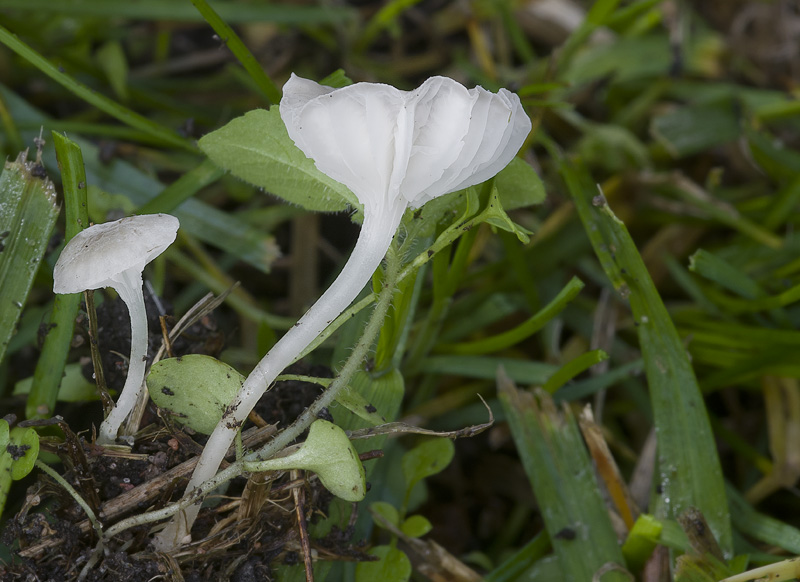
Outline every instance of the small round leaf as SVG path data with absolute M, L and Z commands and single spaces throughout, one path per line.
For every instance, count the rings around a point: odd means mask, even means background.
M 370 504 L 369 510 L 374 515 L 378 515 L 391 525 L 395 526 L 399 526 L 399 512 L 394 506 L 386 502 L 381 501 Z M 384 528 L 384 523 L 380 521 L 376 520 L 376 524 Z
M 25 428 L 15 427 L 10 432 L 9 437 L 9 441 L 5 448 L 5 452 L 11 457 L 11 463 L 10 472 L 12 480 L 18 480 L 24 478 L 33 468 L 39 452 L 39 442 L 38 435 L 34 429 L 29 427 Z
M 368 553 L 378 557 L 379 561 L 359 562 L 355 570 L 355 582 L 372 582 L 376 581 L 389 582 L 405 582 L 410 579 L 412 571 L 412 565 L 406 554 L 398 549 L 385 545 L 372 548 Z
M 160 408 L 169 412 L 176 421 L 204 434 L 210 434 L 219 422 L 226 408 L 234 398 L 244 382 L 244 377 L 232 367 L 212 357 L 198 354 L 162 360 L 153 365 L 147 378 L 147 386 L 151 398 Z
M 402 460 L 402 467 L 407 486 L 407 491 L 411 490 L 418 482 L 443 470 L 448 466 L 454 455 L 455 448 L 453 442 L 446 438 L 435 438 L 424 442 L 404 454 Z
M 433 526 L 428 519 L 421 515 L 412 515 L 403 522 L 400 528 L 403 533 L 409 537 L 414 538 L 419 538 L 430 532 Z

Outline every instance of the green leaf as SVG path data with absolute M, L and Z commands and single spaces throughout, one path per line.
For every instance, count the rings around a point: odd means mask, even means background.
M 24 428 L 16 427 L 10 430 L 8 422 L 0 418 L 0 516 L 2 513 L 5 505 L 12 481 L 22 479 L 31 471 L 38 456 L 39 448 L 39 437 L 33 428 Z
M 259 62 L 236 33 L 208 2 L 204 0 L 192 0 L 192 3 L 229 49 L 234 54 L 255 84 L 269 101 L 274 104 L 279 103 L 281 96 L 280 92 Z
M 388 372 L 374 377 L 365 371 L 358 371 L 349 382 L 348 393 L 357 394 L 376 409 L 374 413 L 390 422 L 396 420 L 405 392 L 403 375 L 396 368 Z M 341 407 L 333 407 L 331 411 L 337 424 L 346 430 L 351 430 L 376 426 L 374 422 L 346 412 Z M 381 436 L 366 440 L 358 440 L 354 444 L 357 451 L 363 452 L 382 447 L 387 436 Z M 376 468 L 376 463 L 367 463 L 367 474 L 371 473 Z
M 526 229 L 513 222 L 508 215 L 499 199 L 496 186 L 491 192 L 491 196 L 487 208 L 483 214 L 485 222 L 502 230 L 515 234 L 522 244 L 526 244 L 530 242 L 530 235 L 534 233 Z
M 360 208 L 357 198 L 349 189 L 319 171 L 311 160 L 298 149 L 289 137 L 278 110 L 275 108 L 269 111 L 261 109 L 251 111 L 231 121 L 223 127 L 204 136 L 199 142 L 200 149 L 216 164 L 230 173 L 275 195 L 290 203 L 315 211 L 341 211 L 349 208 Z
M 586 124 L 585 133 L 578 145 L 578 152 L 586 160 L 589 165 L 598 166 L 612 173 L 628 171 L 633 168 L 645 168 L 650 165 L 649 152 L 643 143 L 627 128 L 617 125 L 593 124 Z
M 786 146 L 784 142 L 766 131 L 759 131 L 751 130 L 746 132 L 750 152 L 754 160 L 764 172 L 774 179 L 779 180 L 795 180 L 800 173 L 800 152 Z
M 57 395 L 62 378 L 73 335 L 74 325 L 81 298 L 81 294 L 57 294 L 53 301 L 53 307 L 47 326 L 47 332 L 39 359 L 34 374 L 34 380 L 26 404 L 26 417 L 31 418 L 46 418 L 52 415 L 57 401 Z M 86 176 L 81 149 L 77 143 L 58 133 L 51 133 L 55 149 L 63 187 L 65 212 L 65 233 L 67 242 L 84 228 L 88 227 Z
M 82 372 L 82 365 L 77 362 L 65 365 L 64 374 L 58 389 L 57 400 L 61 402 L 85 402 L 100 399 L 95 385 L 87 381 Z M 17 381 L 14 387 L 13 393 L 15 396 L 29 394 L 33 383 L 33 376 Z
M 699 106 L 682 106 L 662 115 L 653 118 L 650 129 L 655 138 L 662 144 L 673 157 L 678 158 L 686 157 L 735 140 L 741 135 L 741 126 L 734 105 L 730 102 L 726 104 L 719 103 Z
M 158 0 L 141 0 L 119 3 L 106 0 L 65 0 L 61 2 L 53 2 L 49 0 L 3 0 L 3 9 L 8 10 L 22 10 L 48 14 L 61 14 L 70 18 L 85 17 L 105 17 L 119 19 L 124 18 L 153 21 L 171 21 L 198 22 L 203 20 L 202 15 L 187 2 Z M 326 23 L 344 22 L 356 18 L 356 13 L 348 6 L 310 5 L 306 6 L 294 5 L 286 3 L 265 3 L 215 2 L 213 6 L 221 18 L 227 22 L 248 24 L 256 22 L 270 22 L 278 24 L 307 25 Z
M 0 25 L 0 42 L 28 61 L 46 75 L 63 86 L 68 90 L 91 105 L 124 123 L 147 134 L 153 138 L 171 146 L 192 152 L 196 151 L 194 145 L 187 139 L 134 111 L 124 107 L 87 86 L 79 82 L 24 43 L 20 39 Z
M 355 571 L 355 582 L 406 582 L 411 578 L 412 567 L 410 561 L 404 552 L 389 546 L 378 546 L 370 549 L 369 554 L 378 557 L 379 561 L 359 562 Z
M 513 232 L 523 241 L 532 233 L 512 222 L 505 212 L 542 203 L 546 195 L 543 183 L 532 167 L 521 158 L 515 158 L 495 176 L 492 197 L 494 208 L 487 213 L 487 217 L 496 227 Z M 431 236 L 436 230 L 437 225 L 453 223 L 455 217 L 460 217 L 455 223 L 460 223 L 467 220 L 480 210 L 480 201 L 478 197 L 479 186 L 475 186 L 450 193 L 431 200 L 413 215 L 414 222 L 409 227 L 409 231 L 413 231 L 415 237 Z
M 579 53 L 572 61 L 563 79 L 575 84 L 581 84 L 612 75 L 617 82 L 662 76 L 668 72 L 672 59 L 668 38 L 660 35 L 643 37 L 621 38 L 616 42 L 603 45 L 594 45 L 590 48 Z
M 731 510 L 732 520 L 738 531 L 747 532 L 748 537 L 768 545 L 781 548 L 792 554 L 800 554 L 800 529 L 780 520 L 757 511 L 750 505 L 734 487 L 727 485 L 726 490 Z
M 563 159 L 560 164 L 560 171 L 566 182 L 588 235 L 603 268 L 617 291 L 629 302 L 638 335 L 649 386 L 659 450 L 657 517 L 675 517 L 694 505 L 704 514 L 725 555 L 732 555 L 732 534 L 721 469 L 715 442 L 701 392 L 683 343 L 625 226 L 614 214 L 603 199 L 596 196 L 595 182 L 582 165 L 571 166 Z
M 24 428 L 16 427 L 10 430 L 8 443 L 5 448 L 5 453 L 11 457 L 11 461 L 10 473 L 12 480 L 20 480 L 30 473 L 38 456 L 39 450 L 39 440 L 38 435 L 34 429 L 30 427 Z
M 451 344 L 439 344 L 436 351 L 464 355 L 481 355 L 502 350 L 518 344 L 540 330 L 566 308 L 569 303 L 573 300 L 584 287 L 583 281 L 574 276 L 550 303 L 520 325 L 512 329 L 493 336 L 474 341 Z
M 213 246 L 233 255 L 266 273 L 279 253 L 272 236 L 252 226 L 234 214 L 220 210 L 195 198 L 188 198 L 173 213 L 180 221 L 182 230 Z M 174 188 L 185 181 L 179 180 L 173 185 L 166 187 L 150 174 L 121 159 L 115 159 L 110 162 L 103 160 L 100 149 L 88 140 L 76 137 L 73 141 L 80 147 L 86 164 L 86 179 L 89 184 L 105 192 L 122 193 L 133 203 L 134 207 L 140 207 L 167 189 L 176 195 Z M 23 137 L 28 141 L 39 133 L 40 126 L 51 127 L 56 123 L 0 84 L 0 97 L 17 120 L 36 130 L 24 132 Z M 57 171 L 59 164 L 47 146 L 42 157 L 45 165 L 50 171 Z
M 245 463 L 245 470 L 252 472 L 275 470 L 302 469 L 315 472 L 324 487 L 341 499 L 352 502 L 362 501 L 366 494 L 366 483 L 365 472 L 357 452 L 345 432 L 338 426 L 320 418 L 312 423 L 306 440 L 297 451 L 283 457 L 277 457 L 266 460 Z
M 424 442 L 404 454 L 402 460 L 402 467 L 406 485 L 406 504 L 414 486 L 422 480 L 438 473 L 445 469 L 454 456 L 455 448 L 453 442 L 446 438 L 435 438 Z
M 558 370 L 558 366 L 548 363 L 508 358 L 442 355 L 429 357 L 423 360 L 420 370 L 427 373 L 446 374 L 472 378 L 495 379 L 498 367 L 503 366 L 510 377 L 516 382 L 528 385 L 542 385 Z
M 400 521 L 398 510 L 391 503 L 379 501 L 380 502 L 371 503 L 369 509 L 372 514 L 376 514 L 383 518 L 385 521 L 394 526 L 399 526 Z M 383 527 L 382 523 L 376 520 L 376 524 L 381 527 Z
M 761 288 L 756 281 L 725 260 L 703 249 L 698 249 L 689 259 L 689 270 L 698 274 L 720 285 L 742 297 L 752 299 L 765 296 L 765 292 Z
M 31 175 L 35 164 L 26 161 L 22 153 L 15 162 L 6 162 L 0 177 L 0 264 L 0 351 L 1 362 L 9 342 L 15 332 L 18 320 L 25 304 L 35 276 L 48 243 L 59 212 L 55 190 L 51 181 Z
M 364 396 L 351 387 L 348 387 L 340 392 L 337 396 L 335 400 L 357 416 L 373 426 L 387 422 L 386 418 L 379 413 L 378 408 L 365 399 Z
M 495 176 L 495 186 L 503 209 L 509 211 L 542 203 L 546 196 L 545 188 L 539 176 L 532 166 L 520 158 L 516 157 Z
M 543 390 L 552 394 L 576 376 L 591 367 L 609 358 L 608 354 L 601 350 L 594 350 L 584 353 L 563 365 L 555 374 L 553 374 L 543 386 Z
M 122 46 L 118 41 L 112 40 L 102 45 L 97 51 L 95 56 L 100 67 L 106 76 L 117 97 L 124 101 L 128 98 L 127 78 L 128 74 L 128 64 Z
M 639 572 L 654 550 L 663 528 L 662 523 L 657 520 L 652 516 L 647 514 L 641 514 L 636 520 L 622 546 L 622 551 L 628 565 L 632 571 Z
M 319 84 L 335 88 L 342 88 L 353 84 L 353 82 L 346 74 L 342 68 L 336 70 L 321 80 L 320 80 Z
M 550 539 L 545 529 L 538 534 L 491 572 L 486 575 L 483 582 L 520 582 L 529 578 L 522 578 L 523 574 L 527 571 L 550 551 Z M 560 575 L 549 579 L 561 579 Z
M 155 404 L 170 413 L 176 421 L 204 434 L 211 434 L 221 418 L 226 408 L 234 398 L 244 382 L 244 377 L 232 367 L 209 356 L 198 354 L 191 354 L 186 356 L 161 360 L 152 366 L 146 381 L 150 396 Z
M 404 520 L 404 521 L 400 527 L 401 531 L 407 536 L 413 538 L 418 538 L 423 536 L 432 530 L 433 526 L 428 519 L 421 515 L 413 515 Z
M 208 160 L 204 160 L 196 167 L 188 171 L 139 208 L 137 214 L 171 213 L 177 208 L 203 188 L 217 181 L 223 174 L 222 170 Z
M 2 514 L 12 482 L 11 473 L 11 466 L 12 460 L 10 456 L 6 451 L 9 440 L 9 426 L 6 420 L 0 418 L 0 516 Z

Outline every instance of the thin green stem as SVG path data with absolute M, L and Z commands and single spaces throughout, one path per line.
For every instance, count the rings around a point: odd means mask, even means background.
M 191 0 L 195 7 L 239 61 L 266 98 L 273 104 L 278 104 L 281 98 L 281 93 L 251 52 L 245 45 L 240 38 L 205 0 Z
M 516 327 L 496 335 L 469 342 L 446 344 L 441 344 L 437 347 L 437 351 L 465 355 L 482 355 L 503 350 L 519 343 L 543 328 L 545 324 L 562 312 L 566 307 L 578 294 L 583 289 L 584 285 L 580 279 L 574 276 L 552 301 L 523 323 Z
M 103 534 L 102 525 L 97 518 L 92 509 L 88 504 L 69 483 L 59 474 L 53 469 L 37 458 L 34 463 L 36 467 L 44 472 L 58 483 L 76 502 L 85 512 L 91 524 L 101 543 L 103 539 Z

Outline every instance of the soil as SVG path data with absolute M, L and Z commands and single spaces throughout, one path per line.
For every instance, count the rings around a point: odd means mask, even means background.
M 300 563 L 300 537 L 293 488 L 302 487 L 303 514 L 317 521 L 326 515 L 332 496 L 314 479 L 289 480 L 289 474 L 256 475 L 234 479 L 222 494 L 210 496 L 194 527 L 193 542 L 171 556 L 155 553 L 149 545 L 151 524 L 132 528 L 115 537 L 98 553 L 96 536 L 85 512 L 56 480 L 39 471 L 29 487 L 20 511 L 6 523 L 0 542 L 12 548 L 15 557 L 10 565 L 0 564 L 0 580 L 69 582 L 76 580 L 89 560 L 97 561 L 84 578 L 89 582 L 144 582 L 152 580 L 249 582 L 271 580 L 275 565 Z M 114 450 L 92 445 L 89 430 L 76 436 L 66 421 L 48 421 L 59 436 L 41 438 L 41 450 L 58 455 L 64 463 L 56 468 L 92 509 L 105 529 L 129 516 L 162 506 L 179 498 L 194 465 L 186 469 L 201 450 L 206 437 L 175 426 L 166 425 L 151 402 L 132 449 Z M 262 399 L 255 410 L 268 425 L 257 428 L 246 424 L 243 436 L 246 443 L 265 443 L 278 427 L 285 427 L 320 394 L 319 386 L 302 382 L 279 382 Z M 98 306 L 98 334 L 107 386 L 118 390 L 124 382 L 129 341 L 127 310 L 120 301 L 106 301 Z M 211 318 L 204 318 L 171 347 L 177 356 L 190 352 L 217 355 L 223 346 L 222 336 Z M 369 559 L 351 540 L 352 532 L 335 528 L 323 539 L 311 539 L 311 547 L 326 559 Z M 149 300 L 151 348 L 162 343 L 157 307 Z M 298 367 L 289 372 L 330 377 L 329 369 Z M 88 347 L 88 325 L 81 333 L 79 325 L 78 337 L 84 334 Z M 82 429 L 87 425 L 85 418 L 74 423 Z

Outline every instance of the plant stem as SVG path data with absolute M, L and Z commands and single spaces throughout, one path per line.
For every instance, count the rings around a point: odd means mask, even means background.
M 370 214 L 366 209 L 363 225 L 354 249 L 348 261 L 335 281 L 306 313 L 273 347 L 250 374 L 234 400 L 228 407 L 220 422 L 210 436 L 187 487 L 185 495 L 201 485 L 215 474 L 233 440 L 236 431 L 240 428 L 259 399 L 280 373 L 348 306 L 367 283 L 379 265 L 391 243 L 405 209 L 404 204 L 397 204 Z M 174 519 L 159 535 L 154 542 L 159 551 L 167 551 L 181 544 L 188 535 L 200 508 L 196 505 L 188 508 L 182 519 Z
M 36 467 L 44 472 L 58 483 L 76 502 L 85 512 L 99 540 L 102 544 L 103 538 L 102 524 L 98 520 L 92 509 L 88 504 L 69 483 L 67 480 L 46 464 L 37 458 L 34 463 Z
M 98 443 L 103 444 L 114 443 L 121 425 L 133 409 L 143 389 L 148 347 L 147 319 L 142 288 L 142 277 L 139 271 L 133 273 L 129 271 L 122 274 L 122 280 L 113 287 L 125 303 L 128 309 L 131 323 L 131 350 L 129 360 L 128 372 L 122 392 L 114 408 L 101 425 L 99 430 Z
M 191 0 L 194 6 L 236 57 L 248 73 L 259 89 L 272 104 L 276 104 L 280 101 L 281 93 L 253 55 L 234 31 L 205 0 Z

